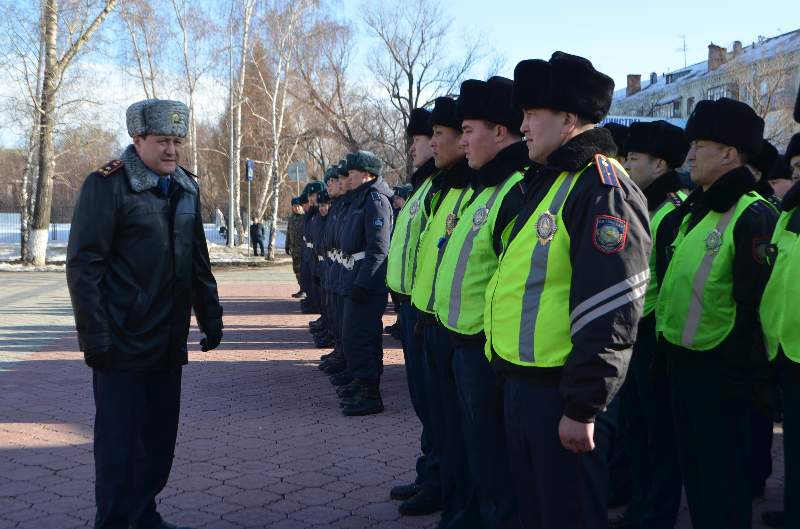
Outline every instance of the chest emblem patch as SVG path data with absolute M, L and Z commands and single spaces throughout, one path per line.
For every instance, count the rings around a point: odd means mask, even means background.
M 472 230 L 477 231 L 487 222 L 489 214 L 489 209 L 485 207 L 481 207 L 474 213 L 472 221 Z
M 705 240 L 705 246 L 707 251 L 711 255 L 716 255 L 721 247 L 722 239 L 722 235 L 717 229 L 713 229 L 708 235 Z
M 549 243 L 553 238 L 558 228 L 556 217 L 548 211 L 543 212 L 537 220 L 536 225 L 537 239 L 538 237 L 539 244 L 543 246 Z
M 409 214 L 410 218 L 414 218 L 418 212 L 419 208 L 419 201 L 414 201 L 410 206 L 409 210 Z

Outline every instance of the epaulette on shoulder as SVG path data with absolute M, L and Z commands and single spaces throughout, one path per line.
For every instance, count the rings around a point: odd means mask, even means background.
M 677 194 L 673 192 L 670 192 L 666 194 L 668 198 L 672 203 L 675 207 L 681 207 L 683 203 L 683 200 Z
M 123 162 L 120 160 L 113 160 L 101 168 L 96 171 L 96 172 L 105 177 L 109 176 L 123 167 Z
M 617 170 L 612 161 L 602 154 L 596 154 L 594 158 L 600 179 L 602 184 L 611 187 L 621 188 L 620 179 Z
M 194 180 L 198 180 L 198 176 L 193 173 L 186 168 L 182 166 L 180 166 L 183 171 L 189 176 L 193 178 Z

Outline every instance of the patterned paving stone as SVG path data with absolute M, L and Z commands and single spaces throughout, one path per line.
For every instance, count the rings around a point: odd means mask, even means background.
M 382 390 L 387 412 L 375 417 L 345 418 L 340 413 L 332 386 L 317 368 L 320 351 L 311 346 L 306 326 L 311 317 L 299 313 L 298 303 L 290 298 L 293 277 L 289 268 L 217 271 L 225 314 L 225 336 L 221 349 L 203 354 L 196 345 L 200 337 L 194 328 L 190 334 L 190 363 L 184 370 L 181 424 L 171 480 L 159 500 L 159 510 L 169 521 L 202 529 L 321 529 L 431 529 L 437 526 L 438 515 L 403 519 L 388 496 L 390 487 L 410 481 L 419 447 L 419 426 L 409 403 L 401 353 L 393 339 L 385 338 L 385 368 Z M 94 406 L 91 391 L 91 376 L 78 350 L 63 273 L 0 274 L 0 429 L 0 529 L 91 527 L 94 511 L 92 436 Z M 779 506 L 783 476 L 780 428 L 775 429 L 775 473 L 768 483 L 766 500 L 756 502 L 754 520 L 759 521 L 761 511 Z M 678 528 L 690 528 L 685 507 Z

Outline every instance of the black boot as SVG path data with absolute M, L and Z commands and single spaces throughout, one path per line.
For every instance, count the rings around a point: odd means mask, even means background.
M 337 396 L 343 399 L 353 398 L 360 390 L 361 388 L 357 383 L 352 382 L 346 385 L 338 387 L 336 391 L 337 392 Z
M 360 416 L 377 414 L 384 411 L 384 407 L 379 389 L 379 382 L 357 381 L 361 387 L 361 391 L 357 395 L 351 402 L 344 406 L 342 413 L 346 416 Z
M 432 514 L 442 509 L 441 500 L 440 495 L 428 488 L 422 488 L 417 494 L 400 504 L 398 510 L 402 516 L 418 516 Z
M 766 511 L 762 513 L 762 521 L 767 525 L 771 527 L 784 527 L 785 523 L 784 516 L 784 511 Z
M 346 370 L 340 373 L 332 376 L 330 378 L 331 383 L 335 386 L 343 386 L 348 384 L 353 381 L 353 377 Z
M 343 372 L 347 369 L 346 363 L 344 361 L 340 361 L 336 362 L 332 361 L 330 362 L 326 362 L 324 367 L 323 372 L 329 375 L 336 375 Z
M 399 500 L 404 501 L 409 499 L 416 495 L 421 489 L 419 485 L 415 483 L 410 483 L 412 484 L 401 485 L 393 487 L 390 491 L 390 498 L 394 500 Z

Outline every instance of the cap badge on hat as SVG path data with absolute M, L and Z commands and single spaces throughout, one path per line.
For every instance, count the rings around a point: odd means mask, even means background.
M 558 227 L 556 217 L 548 211 L 543 212 L 537 220 L 536 225 L 537 237 L 540 245 L 545 246 L 553 239 Z
M 171 120 L 173 124 L 179 124 L 183 123 L 183 119 L 181 115 L 176 112 L 171 114 Z
M 414 218 L 418 212 L 419 208 L 419 202 L 418 200 L 413 202 L 410 206 L 409 211 L 410 218 Z
M 487 221 L 489 213 L 489 209 L 486 207 L 481 207 L 474 213 L 472 221 L 472 231 L 478 231 Z
M 706 249 L 710 255 L 716 255 L 718 252 L 722 242 L 722 235 L 718 229 L 713 229 L 708 235 L 705 240 L 705 245 Z

